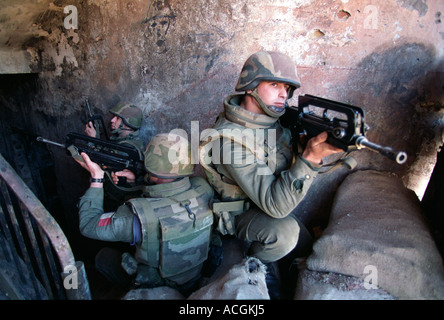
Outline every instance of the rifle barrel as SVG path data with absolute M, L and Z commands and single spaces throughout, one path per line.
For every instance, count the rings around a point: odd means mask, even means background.
M 42 137 L 37 137 L 36 140 L 40 142 L 51 144 L 59 147 L 65 148 L 67 147 L 63 144 L 59 143 L 46 139 Z
M 377 144 L 369 141 L 368 139 L 363 136 L 359 136 L 356 141 L 356 146 L 359 148 L 357 149 L 366 147 L 373 151 L 377 152 L 395 161 L 399 164 L 404 164 L 407 160 L 407 155 L 405 152 L 401 151 L 396 151 L 389 147 L 384 147 Z

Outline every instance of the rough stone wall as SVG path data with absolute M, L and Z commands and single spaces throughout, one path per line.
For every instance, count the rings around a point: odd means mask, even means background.
M 142 108 L 146 117 L 144 135 L 147 140 L 156 132 L 182 128 L 189 132 L 192 121 L 198 121 L 200 130 L 211 126 L 222 107 L 222 98 L 234 92 L 234 86 L 243 63 L 250 54 L 259 50 L 275 50 L 288 54 L 298 65 L 302 86 L 296 94 L 308 93 L 357 105 L 364 109 L 370 129 L 367 137 L 374 142 L 407 151 L 409 159 L 406 165 L 400 166 L 367 150 L 356 154 L 360 168 L 373 168 L 395 172 L 421 197 L 436 160 L 436 153 L 443 140 L 443 87 L 444 25 L 441 21 L 444 5 L 440 0 L 345 0 L 339 1 L 303 0 L 73 0 L 4 1 L 0 10 L 0 53 L 26 52 L 30 70 L 38 72 L 37 92 L 27 107 L 25 122 L 32 122 L 33 132 L 61 142 L 69 131 L 82 132 L 85 115 L 85 98 L 89 99 L 94 111 L 109 117 L 107 110 L 120 100 L 131 101 Z M 348 172 L 342 169 L 319 178 L 311 193 L 317 200 L 315 205 L 310 196 L 301 208 L 301 215 L 306 216 L 323 208 L 332 196 L 335 188 Z M 60 152 L 56 158 L 62 191 L 69 193 L 79 181 L 78 168 Z M 77 9 L 78 29 L 67 29 L 64 23 L 73 12 L 63 12 L 69 4 Z M 3 98 L 1 108 L 14 109 L 14 101 Z

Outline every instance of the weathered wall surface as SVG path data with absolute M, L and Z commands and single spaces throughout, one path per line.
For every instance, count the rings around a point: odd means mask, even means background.
M 308 93 L 357 105 L 364 109 L 370 129 L 367 137 L 374 142 L 407 151 L 409 158 L 407 165 L 400 166 L 367 150 L 356 154 L 360 167 L 392 171 L 402 177 L 406 185 L 422 196 L 435 162 L 437 149 L 442 144 L 444 120 L 443 110 L 444 34 L 444 3 L 439 0 L 418 1 L 408 0 L 212 0 L 126 0 L 104 1 L 95 0 L 17 1 L 3 0 L 0 12 L 0 47 L 5 56 L 15 51 L 26 53 L 30 70 L 38 72 L 37 91 L 26 106 L 22 125 L 59 142 L 70 131 L 82 132 L 86 97 L 95 111 L 107 115 L 107 110 L 120 100 L 132 101 L 143 109 L 146 117 L 144 134 L 147 140 L 156 132 L 182 128 L 189 131 L 192 121 L 198 121 L 200 130 L 211 126 L 222 107 L 222 98 L 232 93 L 242 64 L 251 53 L 260 50 L 275 50 L 288 54 L 298 65 L 302 86 L 296 94 Z M 309 196 L 301 211 L 306 216 L 322 207 L 347 172 L 341 169 L 333 174 L 320 177 L 310 193 L 317 199 L 315 205 Z M 72 192 L 73 185 L 80 183 L 79 169 L 60 152 L 57 157 L 60 185 L 64 192 Z M 14 115 L 14 99 L 2 98 L 1 108 Z M 78 11 L 63 12 L 67 5 L 73 5 Z M 74 22 L 78 23 L 76 29 L 65 28 Z

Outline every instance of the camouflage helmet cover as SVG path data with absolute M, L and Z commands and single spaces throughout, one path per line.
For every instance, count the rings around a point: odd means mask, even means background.
M 254 89 L 263 81 L 273 81 L 282 82 L 290 85 L 291 89 L 288 94 L 288 98 L 292 97 L 294 90 L 300 87 L 300 81 L 297 72 L 296 64 L 287 56 L 279 52 L 261 51 L 251 55 L 246 61 L 243 67 L 236 86 L 235 91 L 245 91 Z
M 119 102 L 118 104 L 113 107 L 110 111 L 113 115 L 120 117 L 125 125 L 135 130 L 137 130 L 141 127 L 143 115 L 142 114 L 142 110 L 136 106 L 130 103 L 123 102 Z
M 188 176 L 194 173 L 194 165 L 191 160 L 191 150 L 190 145 L 187 139 L 179 135 L 171 133 L 161 133 L 153 137 L 148 144 L 145 150 L 145 158 L 144 162 L 146 171 L 155 176 L 161 178 L 175 178 Z

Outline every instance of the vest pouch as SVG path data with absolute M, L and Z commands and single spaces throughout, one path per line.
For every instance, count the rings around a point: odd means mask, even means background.
M 199 275 L 202 267 L 203 262 L 207 259 L 211 232 L 213 220 L 211 211 L 199 209 L 197 205 L 196 199 L 192 199 L 189 208 L 192 214 L 186 210 L 179 204 L 171 205 L 181 211 L 172 216 L 159 217 L 160 235 L 160 240 L 159 271 L 162 277 L 173 281 L 179 284 L 183 284 Z
M 230 235 L 235 235 L 235 217 L 240 214 L 248 210 L 250 205 L 249 201 L 243 200 L 238 201 L 224 202 L 213 202 L 213 212 L 216 218 L 216 229 L 223 235 L 229 234 Z

